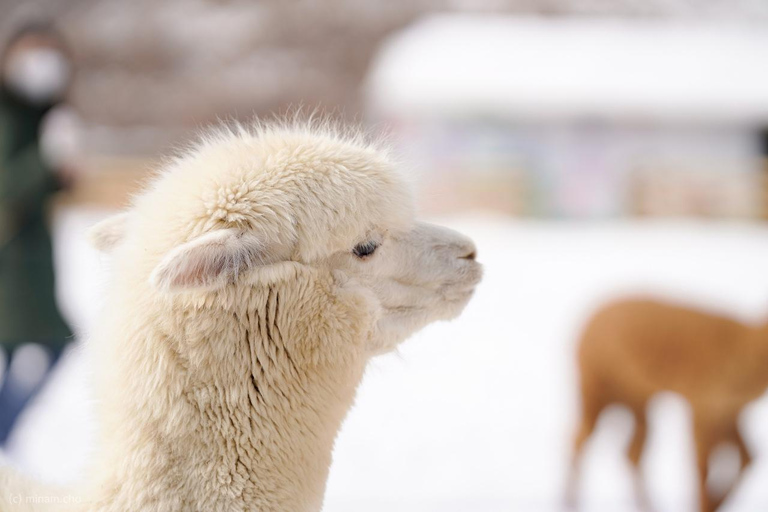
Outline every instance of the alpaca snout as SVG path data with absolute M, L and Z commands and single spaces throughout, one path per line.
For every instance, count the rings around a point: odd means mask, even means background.
M 483 268 L 481 264 L 476 261 L 477 255 L 477 249 L 473 241 L 467 237 L 461 235 L 461 244 L 456 245 L 456 251 L 458 262 L 458 268 L 459 272 L 463 277 L 463 285 L 472 290 L 482 280 Z
M 459 259 L 473 263 L 473 266 L 477 265 L 476 261 L 477 257 L 477 248 L 474 242 L 469 238 L 459 233 L 456 233 L 457 237 L 455 244 L 455 253 Z
M 466 269 L 467 283 L 470 287 L 474 288 L 476 286 L 481 282 L 483 275 L 483 266 L 476 262 L 474 258 L 462 258 L 466 260 L 469 265 L 469 269 Z
M 477 250 L 473 242 L 469 241 L 469 244 L 466 244 L 460 248 L 459 254 L 460 254 L 459 258 L 468 260 L 475 261 L 477 256 Z
M 414 241 L 414 245 L 421 244 L 422 250 L 432 252 L 449 268 L 456 268 L 457 263 L 459 268 L 480 266 L 476 261 L 477 255 L 477 248 L 473 240 L 464 234 L 449 228 L 428 223 L 420 222 L 408 236 Z
M 440 226 L 433 226 L 438 234 L 436 242 L 437 245 L 442 245 L 449 250 L 450 254 L 455 257 L 461 259 L 474 261 L 477 256 L 477 249 L 473 240 L 467 236 L 455 230 Z

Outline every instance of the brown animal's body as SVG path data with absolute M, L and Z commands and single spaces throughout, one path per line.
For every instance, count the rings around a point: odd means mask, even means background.
M 578 355 L 581 380 L 582 417 L 574 442 L 572 474 L 569 485 L 569 500 L 575 499 L 578 460 L 584 444 L 593 431 L 599 415 L 606 406 L 613 404 L 625 405 L 633 412 L 636 425 L 627 455 L 635 470 L 638 496 L 643 505 L 647 505 L 640 477 L 639 464 L 646 436 L 646 406 L 651 397 L 661 391 L 673 391 L 685 397 L 691 405 L 693 413 L 701 512 L 715 511 L 729 493 L 714 499 L 707 490 L 708 462 L 713 449 L 722 443 L 733 443 L 739 450 L 741 461 L 740 477 L 752 458 L 738 430 L 737 421 L 740 412 L 746 404 L 760 396 L 768 385 L 768 326 L 749 326 L 730 318 L 680 306 L 649 300 L 625 300 L 611 303 L 597 312 L 588 324 L 581 339 Z

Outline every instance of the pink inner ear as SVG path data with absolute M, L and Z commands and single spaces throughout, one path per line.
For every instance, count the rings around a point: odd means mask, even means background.
M 171 286 L 176 287 L 199 287 L 211 284 L 225 271 L 225 259 L 220 255 L 216 255 L 209 261 L 191 258 L 176 274 L 171 281 Z
M 159 288 L 174 289 L 208 287 L 224 284 L 224 279 L 233 278 L 255 266 L 266 264 L 265 251 L 260 241 L 253 235 L 240 232 L 233 229 L 227 229 L 206 234 L 171 251 L 153 273 L 152 280 Z

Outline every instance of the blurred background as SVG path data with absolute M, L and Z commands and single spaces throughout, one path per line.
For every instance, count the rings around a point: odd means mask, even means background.
M 53 249 L 56 304 L 75 336 L 43 388 L 21 414 L 5 445 L 6 455 L 23 468 L 53 482 L 76 482 L 92 447 L 88 349 L 80 346 L 98 312 L 101 285 L 109 261 L 89 247 L 84 234 L 88 226 L 124 206 L 161 161 L 215 122 L 318 108 L 343 122 L 358 122 L 389 138 L 402 165 L 417 178 L 421 213 L 475 237 L 487 274 L 465 314 L 453 323 L 430 326 L 394 354 L 374 360 L 338 441 L 326 499 L 327 511 L 561 511 L 571 441 L 578 409 L 575 349 L 581 327 L 598 305 L 616 296 L 646 294 L 720 311 L 747 322 L 768 321 L 768 3 L 758 0 L 327 0 L 323 2 L 263 0 L 0 0 L 0 49 L 8 46 L 19 29 L 32 23 L 50 23 L 68 59 L 71 79 L 39 122 L 39 146 L 45 167 L 64 185 L 45 202 Z M 697 510 L 690 408 L 679 396 L 664 393 L 650 404 L 650 439 L 643 465 L 656 511 Z M 620 409 L 608 411 L 587 448 L 580 494 L 583 511 L 634 511 L 631 477 L 624 453 L 633 425 Z M 762 398 L 744 411 L 742 428 L 756 459 L 723 510 L 768 511 L 768 403 Z

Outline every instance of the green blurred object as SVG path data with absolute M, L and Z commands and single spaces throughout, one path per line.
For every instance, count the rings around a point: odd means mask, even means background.
M 58 189 L 58 183 L 42 159 L 39 144 L 39 133 L 43 118 L 50 105 L 35 105 L 22 100 L 6 90 L 0 89 L 0 345 L 10 352 L 21 343 L 36 342 L 58 349 L 67 342 L 72 333 L 58 311 L 54 294 L 54 276 L 51 238 L 46 218 L 46 207 L 51 196 Z

